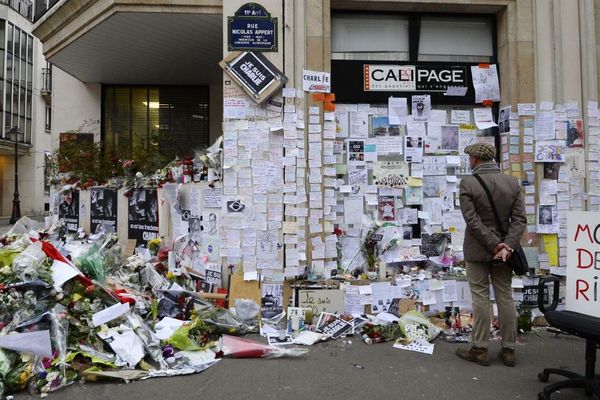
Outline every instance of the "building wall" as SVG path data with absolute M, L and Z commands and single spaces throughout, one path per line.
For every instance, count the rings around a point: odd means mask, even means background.
M 92 83 L 86 84 L 66 73 L 58 68 L 53 67 L 53 88 L 55 88 L 53 96 L 52 121 L 52 139 L 53 149 L 58 147 L 60 133 L 68 132 L 89 133 L 94 133 L 95 140 L 99 141 L 101 132 L 100 126 L 101 116 L 101 85 L 97 83 Z
M 44 211 L 44 204 L 48 202 L 48 197 L 44 192 L 44 152 L 51 150 L 51 135 L 45 131 L 45 114 L 46 100 L 41 96 L 42 80 L 42 69 L 46 63 L 42 51 L 42 43 L 34 36 L 34 72 L 32 92 L 32 130 L 31 145 L 27 151 L 24 147 L 20 147 L 18 160 L 19 164 L 19 186 L 21 215 L 41 215 Z M 10 216 L 12 211 L 12 204 L 14 189 L 14 157 L 11 151 L 10 154 L 0 155 L 0 216 Z M 0 18 L 7 20 L 31 34 L 32 28 L 32 23 L 18 13 L 6 6 L 0 5 Z

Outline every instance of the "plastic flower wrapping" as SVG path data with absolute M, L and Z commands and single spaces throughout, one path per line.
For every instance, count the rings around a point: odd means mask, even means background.
M 413 341 L 430 342 L 434 340 L 441 332 L 441 329 L 435 325 L 426 317 L 417 311 L 413 310 L 405 313 L 399 319 L 398 323 L 402 332 L 402 337 L 397 341 L 404 344 L 408 344 Z

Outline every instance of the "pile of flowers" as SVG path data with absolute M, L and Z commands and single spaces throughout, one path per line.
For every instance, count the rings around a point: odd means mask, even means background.
M 168 270 L 157 256 L 148 259 L 137 255 L 122 260 L 118 241 L 110 234 L 101 235 L 95 243 L 64 236 L 65 229 L 54 227 L 48 231 L 35 232 L 29 229 L 16 229 L 0 238 L 0 341 L 0 395 L 25 389 L 45 395 L 79 379 L 93 380 L 107 376 L 125 379 L 174 375 L 198 372 L 215 363 L 212 349 L 222 333 L 241 335 L 255 329 L 225 309 L 216 307 L 200 298 L 194 290 L 194 282 L 184 275 L 178 277 L 177 286 L 169 279 Z M 186 357 L 185 351 L 209 351 L 201 364 Z M 12 338 L 27 338 L 32 340 L 9 341 Z

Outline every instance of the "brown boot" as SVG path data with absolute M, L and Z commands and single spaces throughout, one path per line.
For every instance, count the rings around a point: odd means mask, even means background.
M 502 348 L 499 355 L 504 365 L 510 367 L 514 367 L 515 365 L 515 356 L 514 349 L 504 348 Z
M 486 366 L 490 365 L 488 354 L 488 350 L 485 348 L 479 348 L 474 346 L 469 349 L 464 349 L 460 348 L 456 350 L 456 355 L 462 359 L 473 362 L 477 363 L 479 365 Z

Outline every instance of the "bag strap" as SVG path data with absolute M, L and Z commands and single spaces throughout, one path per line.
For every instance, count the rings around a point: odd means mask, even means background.
M 483 188 L 487 196 L 492 209 L 498 230 L 499 230 L 503 240 L 505 239 L 506 233 L 503 228 L 498 212 L 496 206 L 489 189 L 481 177 L 477 174 L 472 174 L 479 182 Z

